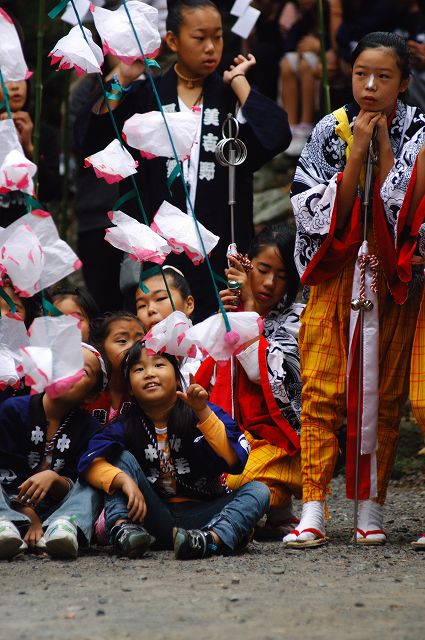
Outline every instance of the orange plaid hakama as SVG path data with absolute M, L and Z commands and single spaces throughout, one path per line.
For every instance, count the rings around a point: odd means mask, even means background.
M 415 336 L 412 350 L 410 382 L 410 397 L 413 414 L 419 425 L 425 439 L 425 292 L 422 299 L 417 321 Z
M 299 338 L 303 387 L 302 393 L 301 434 L 301 464 L 303 479 L 303 501 L 315 500 L 324 501 L 334 471 L 338 450 L 336 432 L 343 424 L 346 411 L 346 385 L 349 323 L 354 265 L 354 260 L 332 279 L 310 288 L 310 299 L 302 316 Z M 416 292 L 402 305 L 396 305 L 390 294 L 380 268 L 378 294 L 380 327 L 379 348 L 380 369 L 377 466 L 378 476 L 378 502 L 384 504 L 390 475 L 397 449 L 399 424 L 402 408 L 407 398 L 409 387 L 410 358 L 421 294 Z
M 246 430 L 244 434 L 250 444 L 251 450 L 244 471 L 238 475 L 228 475 L 226 479 L 228 486 L 231 490 L 236 490 L 246 483 L 254 480 L 262 482 L 268 486 L 271 494 L 270 507 L 283 507 L 289 504 L 292 494 L 300 499 L 302 491 L 300 456 L 299 452 L 293 456 L 289 456 L 284 448 L 274 445 L 263 439 L 256 439 Z

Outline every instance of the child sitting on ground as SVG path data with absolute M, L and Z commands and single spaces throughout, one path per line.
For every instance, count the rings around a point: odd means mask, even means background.
M 8 399 L 0 406 L 0 558 L 11 558 L 20 551 L 28 548 L 32 551 L 38 549 L 63 557 L 76 557 L 78 548 L 77 527 L 89 543 L 96 510 L 100 510 L 100 500 L 91 489 L 73 483 L 77 478 L 77 463 L 89 440 L 97 431 L 99 424 L 80 407 L 83 402 L 95 397 L 106 383 L 106 368 L 100 355 L 91 345 L 83 344 L 84 376 L 62 395 L 52 398 L 45 393 Z M 75 516 L 76 524 L 69 521 L 70 516 Z M 43 534 L 43 528 L 47 526 L 47 531 Z
M 142 342 L 137 342 L 129 351 L 123 363 L 124 376 L 135 401 L 128 413 L 92 438 L 79 466 L 80 472 L 88 482 L 106 492 L 105 504 L 106 524 L 110 539 L 116 552 L 131 557 L 142 556 L 156 538 L 156 548 L 173 548 L 177 559 L 203 558 L 217 552 L 233 552 L 246 544 L 256 523 L 269 508 L 269 489 L 260 482 L 247 483 L 236 493 L 229 493 L 222 479 L 223 472 L 241 473 L 247 460 L 249 445 L 235 422 L 218 407 L 207 403 L 207 393 L 200 385 L 191 384 L 185 393 L 181 391 L 182 383 L 177 360 L 167 354 L 149 356 Z

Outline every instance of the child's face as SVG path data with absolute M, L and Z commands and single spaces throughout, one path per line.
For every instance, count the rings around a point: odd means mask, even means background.
M 148 356 L 146 349 L 143 349 L 138 363 L 131 367 L 129 377 L 130 386 L 132 393 L 139 404 L 143 409 L 147 409 L 161 405 L 166 409 L 175 403 L 176 399 L 177 384 L 175 372 L 172 364 L 165 358 L 159 355 Z
M 54 301 L 54 306 L 59 309 L 62 313 L 66 315 L 70 315 L 77 318 L 80 323 L 80 327 L 82 335 L 82 341 L 87 342 L 89 337 L 89 319 L 73 297 L 69 296 Z
M 409 79 L 401 81 L 401 74 L 396 57 L 391 49 L 383 47 L 371 49 L 365 49 L 358 57 L 353 65 L 352 86 L 354 99 L 362 110 L 370 112 L 380 112 L 390 116 L 392 112 L 399 93 L 404 91 L 408 85 Z
M 220 14 L 212 7 L 202 7 L 183 11 L 183 19 L 178 36 L 168 31 L 166 38 L 167 43 L 171 50 L 177 54 L 179 70 L 184 76 L 205 78 L 214 72 L 221 60 L 223 48 L 222 22 Z
M 95 396 L 95 388 L 97 387 L 101 373 L 100 363 L 96 355 L 91 351 L 83 347 L 84 376 L 77 382 L 66 392 L 60 396 L 60 399 L 76 407 Z
M 108 335 L 105 340 L 103 346 L 106 355 L 110 362 L 114 372 L 120 371 L 121 362 L 126 351 L 137 341 L 143 338 L 144 333 L 140 323 L 134 319 L 122 319 L 113 321 L 110 325 Z
M 13 113 L 14 112 L 22 110 L 26 102 L 27 98 L 27 84 L 25 80 L 21 80 L 19 81 L 11 81 L 6 83 L 7 91 L 8 89 L 10 108 Z M 0 86 L 0 101 L 3 101 L 4 98 L 2 90 Z
M 275 307 L 285 294 L 287 287 L 287 281 L 286 270 L 279 251 L 276 246 L 265 246 L 252 261 L 254 267 L 248 274 L 249 283 L 254 297 L 257 311 L 261 315 L 265 315 Z
M 8 286 L 3 287 L 5 292 L 12 300 L 15 303 L 17 312 L 20 316 L 24 322 L 26 318 L 26 311 L 23 303 L 19 296 L 15 292 L 13 287 Z M 0 296 L 0 309 L 2 316 L 11 311 L 9 307 L 5 300 Z
M 163 278 L 161 274 L 158 274 L 149 278 L 144 281 L 145 286 L 149 289 L 149 293 L 144 293 L 139 287 L 136 291 L 135 297 L 136 307 L 136 314 L 147 332 L 156 324 L 171 314 L 173 310 Z M 167 283 L 171 293 L 176 310 L 183 312 L 186 316 L 190 316 L 194 307 L 193 297 L 189 296 L 185 300 L 178 290 L 173 286 L 171 278 L 167 277 Z

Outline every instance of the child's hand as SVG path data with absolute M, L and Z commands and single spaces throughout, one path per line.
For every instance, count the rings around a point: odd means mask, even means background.
M 219 292 L 220 297 L 224 308 L 226 312 L 236 312 L 240 304 L 240 297 L 241 296 L 237 295 L 238 289 L 224 289 Z
M 13 119 L 18 133 L 21 144 L 23 148 L 27 155 L 32 156 L 33 150 L 33 144 L 32 140 L 33 130 L 33 123 L 31 118 L 28 112 L 22 111 L 17 111 L 12 114 Z
M 228 281 L 234 281 L 239 283 L 239 288 L 233 291 L 233 295 L 238 294 L 242 306 L 244 311 L 255 311 L 255 301 L 250 284 L 249 283 L 248 277 L 241 263 L 233 256 L 229 256 L 228 260 L 231 266 L 225 270 L 226 277 Z M 239 293 L 235 294 L 237 290 Z
M 190 407 L 191 407 L 194 412 L 198 414 L 204 411 L 208 407 L 207 403 L 208 399 L 208 394 L 206 390 L 200 385 L 195 382 L 194 376 L 190 373 L 190 384 L 186 391 L 187 392 L 177 391 L 177 395 Z
M 129 65 L 122 63 L 121 61 L 114 71 L 116 72 L 119 81 L 122 87 L 126 88 L 141 76 L 145 71 L 145 65 L 143 61 L 137 60 Z
M 360 110 L 359 114 L 356 119 L 353 132 L 354 136 L 353 145 L 353 151 L 356 149 L 358 153 L 364 156 L 369 151 L 369 144 L 375 128 L 380 120 L 382 114 L 379 112 L 373 112 Z
M 27 504 L 31 506 L 36 506 L 44 499 L 54 483 L 59 477 L 57 473 L 51 470 L 46 470 L 35 474 L 22 483 L 18 488 L 19 492 L 17 499 L 22 504 Z
M 127 496 L 128 500 L 127 506 L 128 510 L 128 516 L 131 521 L 142 523 L 147 515 L 147 506 L 143 495 L 137 483 L 128 475 L 124 471 L 115 477 L 111 485 L 111 488 L 120 490 Z
M 240 54 L 234 58 L 234 65 L 231 65 L 229 69 L 224 72 L 223 76 L 223 80 L 225 83 L 230 85 L 233 77 L 240 74 L 245 75 L 256 63 L 256 59 L 252 54 L 248 54 L 246 57 Z
M 23 538 L 23 541 L 26 542 L 31 549 L 35 548 L 37 543 L 43 535 L 43 531 L 42 524 L 39 518 L 37 516 L 32 518 L 32 522 Z

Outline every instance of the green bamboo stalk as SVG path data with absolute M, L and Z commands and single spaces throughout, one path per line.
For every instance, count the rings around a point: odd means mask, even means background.
M 319 35 L 320 41 L 320 53 L 322 65 L 322 86 L 326 113 L 331 113 L 331 107 L 330 88 L 328 79 L 326 55 L 325 38 L 324 9 L 323 11 L 323 0 L 318 0 L 317 4 L 318 8 Z
M 34 122 L 33 145 L 33 162 L 38 165 L 40 154 L 40 126 L 41 120 L 42 98 L 43 87 L 42 78 L 43 49 L 45 14 L 45 0 L 39 0 L 38 7 L 37 42 L 37 55 L 35 81 L 35 113 Z M 37 173 L 34 182 L 36 195 L 38 188 L 38 175 Z
M 69 196 L 69 181 L 70 159 L 70 142 L 69 119 L 70 85 L 70 74 L 68 73 L 66 77 L 66 81 L 63 102 L 62 135 L 62 145 L 64 172 L 62 184 L 63 192 L 61 204 L 60 229 L 60 234 L 62 238 L 66 238 L 68 230 L 68 218 Z

